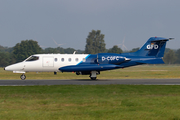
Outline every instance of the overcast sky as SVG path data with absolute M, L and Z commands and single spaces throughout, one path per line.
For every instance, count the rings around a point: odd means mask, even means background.
M 50 47 L 57 47 L 53 40 L 53 39 L 59 44 L 64 44 L 60 47 L 66 48 L 70 47 L 72 48 L 84 50 L 86 43 L 86 39 L 89 33 L 93 30 L 101 30 L 101 33 L 105 35 L 105 41 L 107 49 L 111 48 L 115 45 L 122 43 L 124 36 L 125 38 L 125 46 L 130 50 L 133 48 L 141 47 L 150 37 L 158 36 L 161 37 L 170 38 L 171 37 L 175 39 L 167 43 L 167 47 L 173 49 L 180 49 L 180 0 L 0 0 L 0 45 L 10 47 L 12 47 L 21 42 L 21 40 L 32 39 L 38 41 L 39 46 Z

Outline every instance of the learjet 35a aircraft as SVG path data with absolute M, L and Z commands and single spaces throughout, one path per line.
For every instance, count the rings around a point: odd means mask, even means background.
M 100 71 L 103 71 L 116 69 L 145 64 L 162 64 L 164 63 L 162 59 L 163 58 L 166 45 L 166 42 L 172 39 L 173 38 L 165 39 L 167 38 L 157 37 L 151 37 L 137 52 L 129 53 L 123 53 L 119 54 L 111 53 L 86 54 L 38 54 L 32 55 L 25 60 L 21 62 L 5 67 L 4 70 L 11 71 L 13 71 L 13 73 L 21 73 L 23 74 L 19 77 L 23 80 L 27 79 L 26 78 L 25 73 L 28 72 L 54 72 L 55 75 L 58 72 L 74 72 L 78 75 L 90 75 L 91 80 L 95 80 L 97 75 L 100 74 Z

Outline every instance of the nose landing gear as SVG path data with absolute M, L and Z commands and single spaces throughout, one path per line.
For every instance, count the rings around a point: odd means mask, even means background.
M 24 73 L 20 76 L 21 80 L 25 80 L 26 78 L 25 74 Z

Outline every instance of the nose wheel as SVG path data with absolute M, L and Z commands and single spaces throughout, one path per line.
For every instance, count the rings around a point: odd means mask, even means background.
M 25 74 L 23 74 L 20 76 L 21 80 L 25 80 L 26 78 Z

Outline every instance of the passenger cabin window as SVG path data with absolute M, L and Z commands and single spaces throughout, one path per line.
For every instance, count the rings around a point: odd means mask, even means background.
M 32 56 L 25 61 L 35 61 L 39 59 L 39 57 L 37 56 Z
M 61 58 L 61 61 L 64 62 L 64 58 Z
M 59 60 L 56 58 L 53 60 L 56 62 Z
M 69 58 L 68 61 L 71 62 L 71 58 Z
M 78 62 L 78 58 L 76 58 L 75 61 Z

